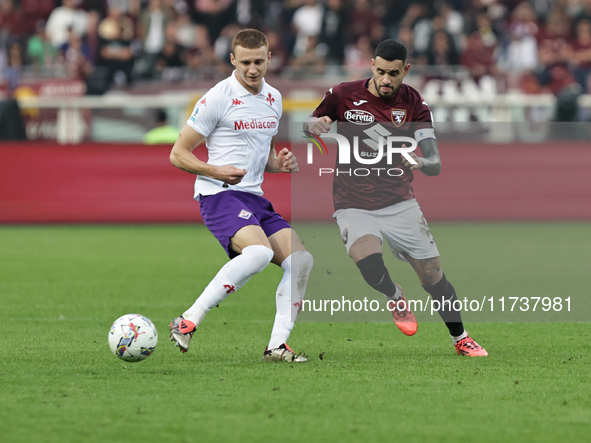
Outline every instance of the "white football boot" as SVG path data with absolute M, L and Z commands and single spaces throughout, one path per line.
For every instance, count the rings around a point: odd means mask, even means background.
M 277 348 L 270 350 L 266 348 L 263 357 L 263 361 L 278 362 L 282 361 L 289 362 L 306 362 L 308 361 L 306 357 L 302 355 L 295 354 L 291 348 L 287 344 L 283 343 Z

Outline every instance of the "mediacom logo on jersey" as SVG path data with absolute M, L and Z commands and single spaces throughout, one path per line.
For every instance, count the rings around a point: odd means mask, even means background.
M 234 122 L 234 130 L 264 129 L 277 129 L 277 117 L 268 117 L 264 119 L 252 119 L 248 121 L 244 121 L 242 120 Z
M 351 164 L 351 150 L 356 162 L 363 165 L 374 165 L 380 162 L 384 156 L 387 158 L 387 164 L 392 165 L 392 159 L 394 154 L 400 154 L 412 164 L 417 165 L 416 161 L 408 154 L 415 150 L 417 146 L 416 140 L 410 137 L 398 136 L 379 136 L 376 144 L 370 144 L 371 140 L 363 140 L 366 144 L 374 149 L 374 153 L 359 152 L 359 136 L 353 136 L 353 149 L 351 149 L 351 145 L 345 136 L 335 133 L 324 133 L 318 136 L 309 132 L 305 131 L 305 138 L 311 141 L 307 145 L 307 164 L 313 164 L 313 160 L 314 144 L 320 151 L 321 155 L 328 154 L 328 150 L 325 143 L 322 139 L 329 138 L 333 138 L 337 141 L 338 159 L 338 166 Z M 319 175 L 328 174 L 362 176 L 367 176 L 373 173 L 379 176 L 384 175 L 395 177 L 403 175 L 404 171 L 400 168 L 377 168 L 353 168 L 345 169 L 319 168 Z M 384 150 L 384 139 L 386 142 L 386 147 Z M 395 148 L 394 144 L 398 144 Z

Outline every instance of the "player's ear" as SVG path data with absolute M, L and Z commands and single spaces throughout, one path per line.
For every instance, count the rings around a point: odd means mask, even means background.
M 410 63 L 407 63 L 405 66 L 404 72 L 404 76 L 406 76 L 409 72 L 411 66 Z
M 230 56 L 230 60 L 232 65 L 235 66 L 236 66 L 236 61 L 233 53 L 231 51 Z

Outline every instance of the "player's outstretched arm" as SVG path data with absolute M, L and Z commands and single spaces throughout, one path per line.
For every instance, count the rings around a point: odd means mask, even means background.
M 303 126 L 304 131 L 310 132 L 316 135 L 320 135 L 320 134 L 329 132 L 332 121 L 328 116 L 314 117 L 311 115 L 305 119 Z
M 186 124 L 182 130 L 170 153 L 170 160 L 172 164 L 182 170 L 193 174 L 206 176 L 233 185 L 240 183 L 247 170 L 237 168 L 231 165 L 221 166 L 210 165 L 200 160 L 193 154 L 193 150 L 204 141 L 205 137 Z
M 439 174 L 441 170 L 441 162 L 438 148 L 436 140 L 432 139 L 426 139 L 419 142 L 419 147 L 420 147 L 424 157 L 418 157 L 415 152 L 410 152 L 409 154 L 418 164 L 413 165 L 403 157 L 402 159 L 405 166 L 412 170 L 420 169 L 423 174 L 430 176 L 435 176 Z
M 280 172 L 291 173 L 295 173 L 299 171 L 299 167 L 295 155 L 287 148 L 283 148 L 278 154 L 275 149 L 275 137 L 273 137 L 268 160 L 265 168 L 265 172 L 276 173 Z

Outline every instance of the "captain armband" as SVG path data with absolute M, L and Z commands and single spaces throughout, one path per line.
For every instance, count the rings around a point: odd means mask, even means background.
M 415 141 L 416 139 L 417 144 L 424 140 L 431 139 L 432 139 L 436 140 L 435 133 L 433 128 L 422 128 L 424 129 L 419 129 L 415 131 L 414 135 Z

